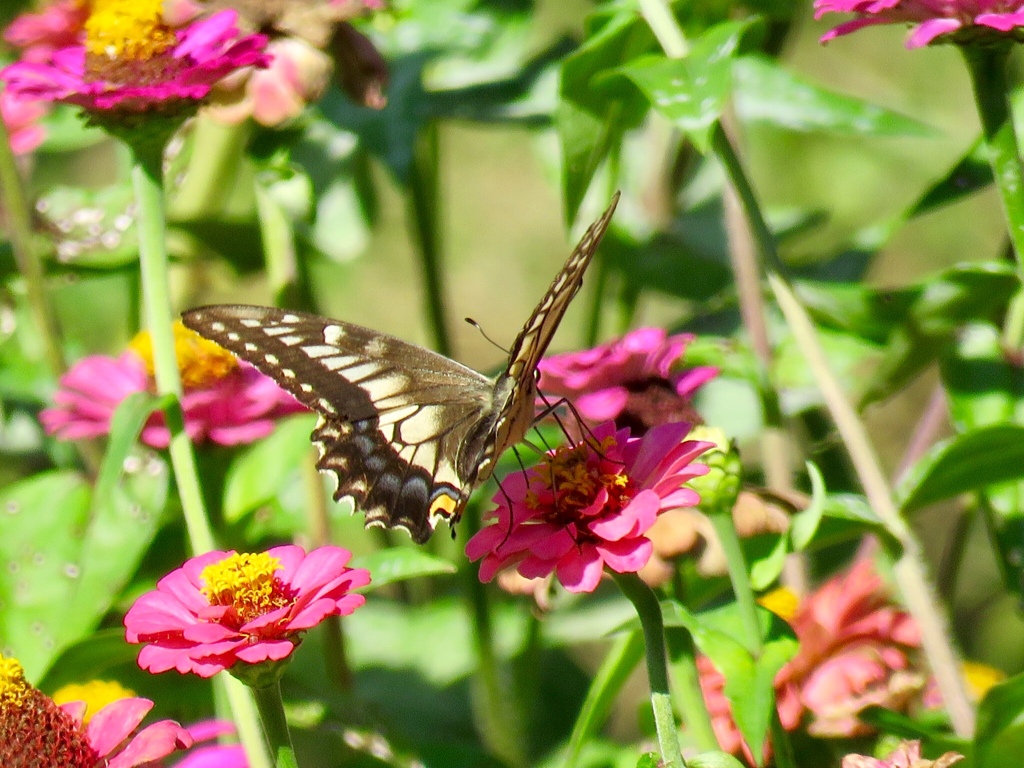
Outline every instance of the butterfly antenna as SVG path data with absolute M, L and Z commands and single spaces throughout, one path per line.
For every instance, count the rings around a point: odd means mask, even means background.
M 536 417 L 535 422 L 549 415 L 553 415 L 556 422 L 572 445 L 576 444 L 571 434 L 557 414 L 557 409 L 566 406 L 572 414 L 581 432 L 585 433 L 584 441 L 589 444 L 602 459 L 621 464 L 625 462 L 612 459 L 603 453 L 599 441 L 593 431 L 579 412 L 571 400 L 565 397 L 560 398 L 552 404 L 542 392 L 537 393 L 545 404 L 544 410 Z
M 510 351 L 499 344 L 490 337 L 487 334 L 479 323 L 472 318 L 467 317 L 463 320 L 473 327 L 480 333 L 482 337 L 495 347 L 500 350 L 506 355 L 510 355 Z

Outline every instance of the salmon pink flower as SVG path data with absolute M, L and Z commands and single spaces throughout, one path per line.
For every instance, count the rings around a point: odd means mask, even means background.
M 195 557 L 160 580 L 155 590 L 141 596 L 127 612 L 124 621 L 128 643 L 146 643 L 137 660 L 142 668 L 154 673 L 175 669 L 207 678 L 240 662 L 251 665 L 284 660 L 300 642 L 302 633 L 332 615 L 348 615 L 365 602 L 365 597 L 350 591 L 368 584 L 371 576 L 367 570 L 345 567 L 352 553 L 337 546 L 323 546 L 307 554 L 300 546 L 278 546 L 258 555 L 215 551 Z
M 540 372 L 539 389 L 547 395 L 568 398 L 584 418 L 592 423 L 613 419 L 618 427 L 628 427 L 637 435 L 658 424 L 682 421 L 700 421 L 689 402 L 696 390 L 719 373 L 714 367 L 698 367 L 673 371 L 693 337 L 687 333 L 669 337 L 663 328 L 651 327 L 635 330 L 616 340 L 584 351 L 560 354 L 543 359 L 537 367 Z
M 814 4 L 816 20 L 828 13 L 852 13 L 856 17 L 832 29 L 820 39 L 823 43 L 866 27 L 885 24 L 908 24 L 915 25 L 906 43 L 908 48 L 918 48 L 934 42 L 967 42 L 987 38 L 991 39 L 1004 38 L 1020 39 L 1020 28 L 1024 26 L 1024 8 L 1018 0 L 816 0 Z
M 175 721 L 162 721 L 151 724 L 133 736 L 136 730 L 154 703 L 144 698 L 124 698 L 114 701 L 95 712 L 86 724 L 84 720 L 85 702 L 70 702 L 59 706 L 25 680 L 23 669 L 16 660 L 0 656 L 0 764 L 7 768 L 30 768 L 49 766 L 64 768 L 131 768 L 150 764 L 192 744 L 192 737 Z
M 842 768 L 949 768 L 965 759 L 963 755 L 953 752 L 948 752 L 934 760 L 921 758 L 919 741 L 902 742 L 886 759 L 878 759 L 861 755 L 848 755 L 843 758 Z
M 516 565 L 521 575 L 528 578 L 544 577 L 554 572 L 565 588 L 576 593 L 594 591 L 606 566 L 618 573 L 637 572 L 646 564 L 652 553 L 652 543 L 645 535 L 662 511 L 696 505 L 700 497 L 685 483 L 708 470 L 693 461 L 713 443 L 685 440 L 690 428 L 686 423 L 664 424 L 640 438 L 630 438 L 628 429 L 618 430 L 608 421 L 593 430 L 594 443 L 586 442 L 549 451 L 538 466 L 504 479 L 501 491 L 493 497 L 498 507 L 487 515 L 494 522 L 480 531 L 467 543 L 466 552 L 470 560 L 481 560 L 480 578 L 488 582 L 501 569 Z
M 46 61 L 22 60 L 1 70 L 0 75 L 14 94 L 23 98 L 70 103 L 83 107 L 95 118 L 106 112 L 123 117 L 148 113 L 167 115 L 189 114 L 206 97 L 215 82 L 241 68 L 266 65 L 270 60 L 263 52 L 267 39 L 261 35 L 239 36 L 236 12 L 227 9 L 175 31 L 165 24 L 161 14 L 161 0 L 94 0 L 85 27 L 86 41 L 54 50 Z
M 271 434 L 276 420 L 291 414 L 304 411 L 304 407 L 269 378 L 216 345 L 202 338 L 178 322 L 174 325 L 175 347 L 184 389 L 182 403 L 186 430 L 195 442 L 207 440 L 223 445 L 247 444 Z M 154 389 L 153 356 L 148 334 L 142 333 L 132 342 L 131 349 L 119 357 L 91 356 L 78 361 L 61 379 L 60 388 L 54 396 L 55 406 L 40 412 L 40 419 L 48 432 L 63 440 L 85 439 L 108 434 L 112 417 L 118 405 L 129 395 Z M 168 446 L 170 437 L 161 412 L 150 417 L 141 434 L 143 442 L 153 447 L 162 448 Z

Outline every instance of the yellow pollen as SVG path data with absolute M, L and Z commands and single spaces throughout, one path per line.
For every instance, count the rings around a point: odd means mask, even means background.
M 240 620 L 244 623 L 291 603 L 291 598 L 283 591 L 281 583 L 275 574 L 280 567 L 280 560 L 266 553 L 241 553 L 231 555 L 223 560 L 206 566 L 201 573 L 201 579 L 204 584 L 202 591 L 211 605 L 232 606 Z
M 119 700 L 136 697 L 135 692 L 124 687 L 115 681 L 94 680 L 81 684 L 69 684 L 57 690 L 51 697 L 55 703 L 59 705 L 71 702 L 85 702 L 87 706 L 83 724 L 87 724 L 95 714 L 109 704 Z
M 793 621 L 799 606 L 799 599 L 793 591 L 783 586 L 767 593 L 758 599 L 758 603 L 787 622 Z
M 592 504 L 602 487 L 609 495 L 608 503 L 611 507 L 624 508 L 631 498 L 631 480 L 624 471 L 610 472 L 601 472 L 600 463 L 591 461 L 587 445 L 580 444 L 572 447 L 562 446 L 546 457 L 537 471 L 544 484 L 557 496 L 554 504 L 556 516 L 562 517 Z M 600 446 L 588 446 L 603 456 L 615 445 L 614 437 L 610 436 L 601 441 Z M 527 491 L 525 504 L 534 510 L 541 505 L 541 499 L 535 491 Z
M 0 655 L 0 709 L 20 705 L 32 688 L 25 679 L 23 667 L 17 660 Z
M 176 359 L 181 373 L 182 383 L 185 388 L 193 389 L 206 387 L 227 376 L 237 368 L 238 363 L 234 356 L 215 343 L 205 339 L 183 325 L 180 321 L 176 321 L 173 326 Z M 150 376 L 154 376 L 154 358 L 151 338 L 149 332 L 140 332 L 130 343 L 128 347 L 142 359 Z
M 1005 679 L 1006 675 L 1003 671 L 982 663 L 965 660 L 962 664 L 962 671 L 969 692 L 975 701 L 981 701 L 991 688 Z
M 149 60 L 177 43 L 175 33 L 164 23 L 162 12 L 163 0 L 92 0 L 92 9 L 85 24 L 86 36 L 86 49 L 88 53 L 113 59 L 138 60 Z

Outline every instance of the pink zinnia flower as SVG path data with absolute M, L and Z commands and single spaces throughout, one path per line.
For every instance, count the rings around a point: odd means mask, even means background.
M 514 566 L 528 579 L 554 574 L 568 590 L 576 592 L 593 591 L 599 582 L 605 565 L 619 573 L 640 571 L 652 554 L 652 543 L 645 535 L 662 511 L 698 504 L 699 495 L 685 484 L 692 478 L 706 473 L 707 467 L 692 462 L 712 443 L 685 440 L 690 427 L 683 422 L 656 427 L 641 438 L 630 438 L 628 429 L 618 430 L 609 421 L 595 428 L 593 436 L 600 448 L 588 443 L 551 450 L 537 467 L 504 478 L 501 491 L 492 498 L 498 507 L 487 515 L 494 522 L 480 531 L 467 543 L 466 554 L 472 560 L 482 559 L 479 578 L 489 582 L 500 569 Z
M 651 327 L 635 330 L 616 340 L 587 350 L 556 355 L 543 359 L 538 366 L 540 373 L 539 388 L 545 395 L 569 399 L 584 418 L 593 423 L 614 419 L 618 427 L 629 427 L 636 435 L 658 424 L 682 421 L 699 421 L 689 401 L 696 390 L 719 373 L 715 367 L 700 367 L 673 371 L 693 336 L 686 333 L 669 337 L 663 328 Z
M 198 744 L 216 739 L 223 735 L 235 733 L 235 727 L 230 721 L 206 720 L 187 726 L 187 730 L 193 741 L 193 746 L 182 759 L 174 763 L 174 768 L 248 768 L 248 761 L 243 747 L 238 744 L 222 744 L 218 743 L 201 746 Z
M 39 122 L 48 111 L 45 105 L 37 101 L 29 101 L 20 98 L 5 88 L 0 94 L 0 114 L 9 135 L 11 148 L 14 153 L 19 155 L 29 153 L 38 147 L 45 137 L 45 130 Z
M 25 680 L 23 670 L 17 661 L 0 656 L 0 765 L 9 768 L 53 765 L 62 768 L 132 768 L 152 763 L 192 744 L 192 737 L 175 721 L 157 721 L 132 736 L 154 703 L 144 698 L 125 698 L 110 703 L 91 716 L 87 725 L 83 721 L 87 705 L 83 702 L 72 702 L 59 706 Z
M 936 41 L 965 41 L 969 39 L 1005 37 L 1005 33 L 1017 34 L 1015 30 L 1024 25 L 1024 9 L 1018 0 L 815 0 L 815 18 L 819 19 L 827 13 L 855 13 L 855 18 L 832 29 L 820 39 L 823 43 L 865 27 L 886 24 L 910 24 L 915 26 L 906 43 L 908 48 L 922 47 Z
M 842 768 L 948 768 L 964 760 L 964 756 L 954 752 L 947 752 L 935 760 L 921 758 L 920 741 L 904 742 L 900 744 L 886 759 L 878 759 L 861 755 L 848 755 L 843 758 Z
M 337 546 L 324 546 L 306 554 L 301 546 L 280 546 L 258 554 L 237 554 L 233 552 L 211 552 L 195 557 L 160 580 L 156 589 L 139 597 L 124 618 L 128 643 L 148 643 L 139 653 L 138 665 L 154 674 L 173 669 L 207 678 L 240 662 L 251 664 L 285 659 L 299 643 L 302 634 L 330 615 L 348 615 L 365 602 L 365 597 L 350 591 L 370 583 L 369 571 L 345 567 L 352 553 Z
M 186 430 L 196 443 L 208 440 L 223 445 L 248 444 L 271 434 L 277 419 L 306 409 L 268 377 L 211 342 L 204 339 L 177 322 L 174 327 L 176 350 L 184 388 L 182 404 Z M 140 334 L 132 343 L 132 349 L 119 357 L 95 356 L 86 357 L 74 364 L 60 380 L 60 388 L 54 395 L 55 406 L 39 413 L 46 431 L 63 440 L 87 439 L 108 434 L 112 417 L 119 404 L 129 395 L 153 389 L 152 349 L 147 334 Z M 152 447 L 163 448 L 169 444 L 169 435 L 162 413 L 153 413 L 142 432 L 141 440 Z
M 9 90 L 23 98 L 74 103 L 93 113 L 113 112 L 122 116 L 156 111 L 164 115 L 190 111 L 207 95 L 216 81 L 243 67 L 265 66 L 270 59 L 262 52 L 267 40 L 263 35 L 240 36 L 236 25 L 237 13 L 227 9 L 175 31 L 162 22 L 159 0 L 108 0 L 94 5 L 86 25 L 87 35 L 85 45 L 73 45 L 53 51 L 47 62 L 21 61 L 0 70 L 0 79 L 7 81 Z
M 914 656 L 920 645 L 920 633 L 911 616 L 892 604 L 870 561 L 861 559 L 848 572 L 832 578 L 798 606 L 789 620 L 799 641 L 799 652 L 775 677 L 776 697 L 781 724 L 788 730 L 796 729 L 808 712 L 811 716 L 808 732 L 820 737 L 851 737 L 872 734 L 872 729 L 857 718 L 859 711 L 874 705 L 904 712 L 924 689 L 925 677 L 914 668 Z M 742 741 L 724 694 L 724 679 L 706 659 L 700 659 L 701 683 L 719 742 L 728 751 L 751 758 L 749 749 Z
M 81 43 L 84 36 L 84 26 L 89 14 L 88 3 L 83 0 L 59 0 L 34 13 L 24 13 L 15 18 L 3 33 L 3 38 L 8 44 L 21 50 L 21 58 L 26 61 L 47 62 L 54 51 Z

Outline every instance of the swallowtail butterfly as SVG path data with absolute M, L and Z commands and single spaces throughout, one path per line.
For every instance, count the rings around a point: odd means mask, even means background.
M 370 329 L 310 314 L 259 306 L 215 305 L 190 310 L 181 315 L 185 325 L 251 363 L 320 416 L 311 437 L 319 452 L 318 469 L 337 476 L 336 500 L 350 495 L 366 516 L 366 524 L 406 529 L 417 543 L 427 541 L 440 519 L 457 522 L 474 487 L 491 476 L 498 455 L 522 439 L 535 420 L 536 370 L 605 232 L 618 201 L 618 193 L 602 216 L 590 226 L 514 341 L 506 369 L 493 380 L 444 356 Z

